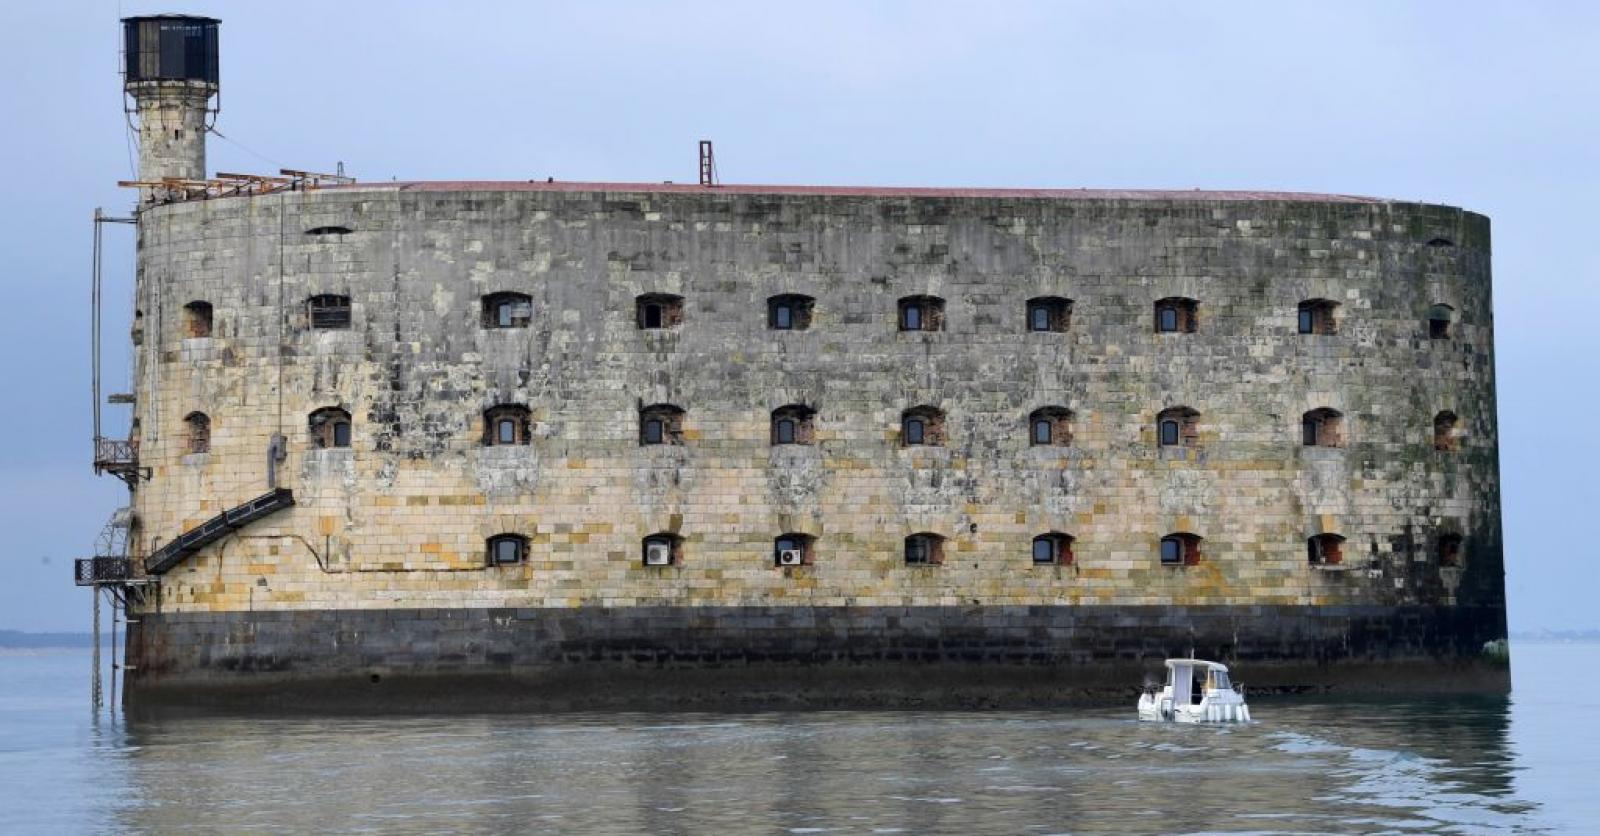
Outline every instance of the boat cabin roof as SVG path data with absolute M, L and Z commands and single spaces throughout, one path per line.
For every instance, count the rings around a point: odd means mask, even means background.
M 1189 658 L 1184 658 L 1180 659 L 1169 659 L 1165 661 L 1165 665 L 1169 668 L 1186 667 L 1198 667 L 1211 669 L 1225 672 L 1229 669 L 1224 665 L 1219 663 L 1204 660 Z

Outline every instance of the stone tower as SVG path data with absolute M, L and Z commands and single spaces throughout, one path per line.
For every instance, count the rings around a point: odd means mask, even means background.
M 164 178 L 201 179 L 206 178 L 205 139 L 207 115 L 211 113 L 211 101 L 219 92 L 217 19 L 171 15 L 124 18 L 125 55 L 124 88 L 136 103 L 140 136 L 139 180 L 156 182 Z

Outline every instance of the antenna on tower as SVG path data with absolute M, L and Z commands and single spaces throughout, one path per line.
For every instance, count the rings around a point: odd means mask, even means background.
M 717 186 L 712 140 L 700 140 L 699 145 L 699 180 L 701 186 Z

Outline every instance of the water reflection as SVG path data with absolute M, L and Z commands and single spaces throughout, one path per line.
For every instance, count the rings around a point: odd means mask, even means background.
M 1518 656 L 1549 667 L 1549 682 L 1526 686 L 1520 673 L 1515 697 L 1313 702 L 1303 698 L 1255 699 L 1256 724 L 1239 727 L 1185 727 L 1138 723 L 1131 710 L 957 713 L 854 712 L 746 715 L 405 716 L 198 716 L 89 721 L 77 658 L 41 675 L 37 662 L 0 658 L 0 784 L 14 803 L 0 829 L 26 833 L 105 831 L 152 833 L 207 831 L 642 833 L 936 833 L 1407 832 L 1482 833 L 1583 830 L 1600 812 L 1587 780 L 1600 771 L 1594 726 L 1572 721 L 1600 709 L 1592 692 L 1572 687 L 1573 650 Z M 1600 662 L 1600 647 L 1575 661 Z
M 1512 796 L 1505 699 L 1414 702 L 1260 702 L 1261 722 L 1247 727 L 1181 727 L 1137 723 L 1124 711 L 982 714 L 865 713 L 648 716 L 307 718 L 207 718 L 130 721 L 121 749 L 130 762 L 123 776 L 133 799 L 118 815 L 120 827 L 139 832 L 227 829 L 637 833 L 760 832 L 927 833 L 1461 830 L 1503 830 L 1529 826 L 1532 807 Z

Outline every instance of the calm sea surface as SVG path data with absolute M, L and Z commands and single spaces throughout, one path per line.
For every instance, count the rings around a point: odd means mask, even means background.
M 0 654 L 0 831 L 23 833 L 145 832 L 834 833 L 1405 833 L 1600 832 L 1600 645 L 1521 643 L 1513 649 L 1515 693 L 1510 699 L 1252 700 L 1256 723 L 1243 727 L 1179 727 L 1136 722 L 1132 710 L 948 713 L 841 712 L 802 714 L 190 718 L 154 720 L 94 719 L 87 706 L 88 651 Z

